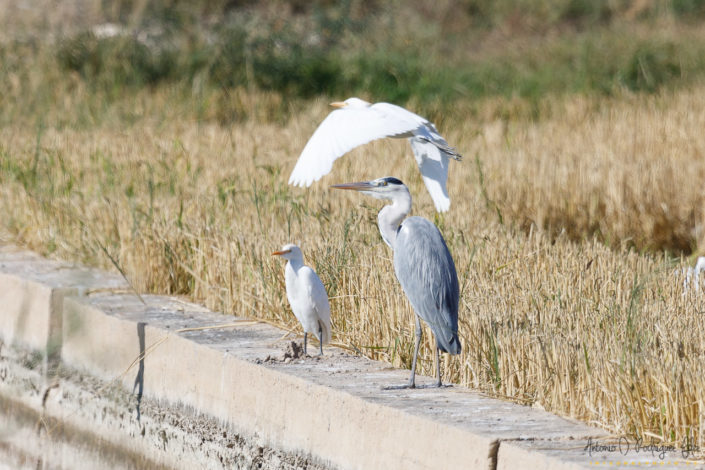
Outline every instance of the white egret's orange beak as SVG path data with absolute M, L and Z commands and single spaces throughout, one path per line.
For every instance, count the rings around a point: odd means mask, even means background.
M 272 256 L 279 256 L 290 253 L 291 252 L 290 248 L 289 250 L 276 251 L 272 253 Z
M 347 106 L 347 103 L 339 101 L 338 102 L 334 102 L 330 103 L 330 106 L 337 108 L 343 108 Z

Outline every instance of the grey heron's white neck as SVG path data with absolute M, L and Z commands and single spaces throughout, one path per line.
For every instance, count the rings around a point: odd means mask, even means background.
M 405 192 L 394 196 L 392 204 L 386 206 L 378 213 L 378 226 L 382 237 L 389 246 L 394 249 L 398 227 L 411 210 L 411 197 L 409 193 Z

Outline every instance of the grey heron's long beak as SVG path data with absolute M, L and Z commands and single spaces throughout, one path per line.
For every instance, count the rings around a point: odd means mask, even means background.
M 369 182 L 355 182 L 353 183 L 345 183 L 341 184 L 331 185 L 331 188 L 340 189 L 362 191 L 368 190 L 373 190 L 377 187 Z
M 278 251 L 272 252 L 272 256 L 280 256 L 291 252 L 291 250 L 281 250 L 283 251 Z
M 330 106 L 337 108 L 343 108 L 347 106 L 347 103 L 340 101 L 336 101 L 338 102 L 334 102 L 330 103 Z

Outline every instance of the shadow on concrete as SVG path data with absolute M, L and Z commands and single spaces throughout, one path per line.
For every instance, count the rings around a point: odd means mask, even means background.
M 144 367 L 145 345 L 145 322 L 137 322 L 137 330 L 139 345 L 139 361 L 138 370 L 132 392 L 134 394 L 137 389 L 137 402 L 136 409 L 138 422 L 140 422 L 141 414 L 140 408 L 143 394 L 144 380 Z

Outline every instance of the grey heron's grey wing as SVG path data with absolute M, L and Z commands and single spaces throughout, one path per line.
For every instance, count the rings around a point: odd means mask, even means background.
M 398 231 L 394 247 L 394 263 L 396 275 L 415 311 L 431 328 L 436 338 L 438 346 L 444 351 L 456 354 L 460 352 L 460 345 L 457 337 L 458 321 L 459 286 L 456 269 L 450 253 L 440 232 L 434 224 L 422 217 L 410 217 L 403 222 Z

